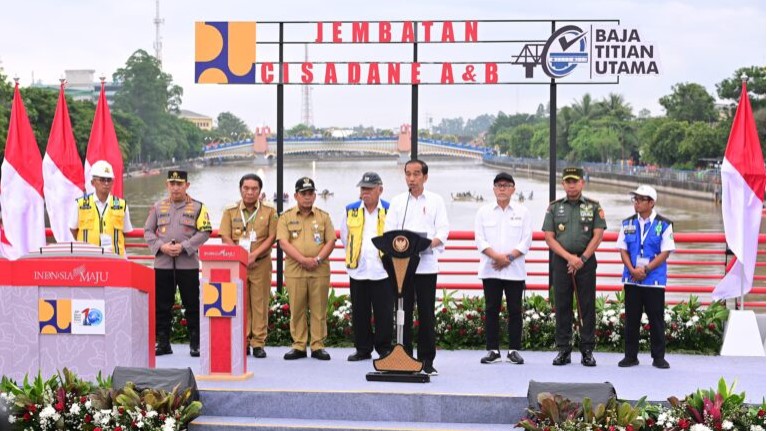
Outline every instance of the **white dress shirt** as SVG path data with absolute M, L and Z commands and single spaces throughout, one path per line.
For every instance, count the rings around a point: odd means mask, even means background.
M 420 196 L 414 197 L 408 192 L 397 195 L 392 199 L 385 223 L 385 231 L 404 229 L 419 233 L 424 233 L 428 239 L 438 238 L 443 244 L 434 249 L 430 248 L 420 254 L 420 261 L 416 271 L 417 274 L 438 274 L 438 263 L 437 254 L 443 252 L 449 233 L 449 225 L 444 200 L 437 194 L 424 190 Z
M 525 256 L 528 252 L 532 242 L 532 229 L 530 216 L 527 208 L 517 203 L 511 202 L 504 210 L 496 203 L 487 204 L 479 209 L 475 218 L 475 239 L 476 245 L 481 254 L 478 274 L 478 278 L 483 279 L 490 278 L 508 280 L 526 280 Z M 519 251 L 522 255 L 514 259 L 511 264 L 499 270 L 492 268 L 493 260 L 482 252 L 488 248 L 505 255 L 510 255 L 513 249 Z
M 364 222 L 361 251 L 357 268 L 346 268 L 348 275 L 356 280 L 381 280 L 387 278 L 388 275 L 383 266 L 378 249 L 372 244 L 372 238 L 378 236 L 378 214 L 379 210 L 382 206 L 379 199 L 378 205 L 372 213 L 367 211 L 363 202 L 359 208 L 364 211 Z M 347 218 L 346 210 L 344 211 L 340 232 L 340 238 L 344 246 L 347 246 L 348 233 Z

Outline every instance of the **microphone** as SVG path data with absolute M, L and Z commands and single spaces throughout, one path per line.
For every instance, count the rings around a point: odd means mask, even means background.
M 409 187 L 408 190 L 408 194 L 406 204 L 402 221 L 401 228 L 400 230 L 404 230 L 404 226 L 406 218 L 408 206 L 409 206 L 409 199 L 411 195 L 412 189 L 412 187 Z

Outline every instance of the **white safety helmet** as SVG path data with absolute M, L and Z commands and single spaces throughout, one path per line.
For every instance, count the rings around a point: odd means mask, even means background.
M 657 194 L 656 190 L 652 187 L 648 185 L 641 185 L 634 191 L 630 192 L 630 194 L 635 196 L 637 195 L 651 198 L 653 201 L 657 201 Z
M 107 161 L 103 160 L 99 160 L 92 165 L 90 172 L 92 179 L 93 177 L 110 178 L 114 178 L 114 172 L 112 166 Z

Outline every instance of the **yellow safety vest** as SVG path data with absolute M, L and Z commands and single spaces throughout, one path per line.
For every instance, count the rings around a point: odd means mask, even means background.
M 125 200 L 115 197 L 110 196 L 103 215 L 100 214 L 95 202 L 95 194 L 89 194 L 77 199 L 78 213 L 78 229 L 77 241 L 90 243 L 101 247 L 101 234 L 111 235 L 115 253 L 125 257 L 124 238 L 124 223 L 126 204 Z
M 346 222 L 348 231 L 346 245 L 346 267 L 352 269 L 356 269 L 359 263 L 359 259 L 361 252 L 365 219 L 365 209 L 361 200 L 346 207 L 346 211 L 347 217 Z M 381 200 L 381 207 L 378 208 L 378 215 L 377 232 L 379 236 L 383 234 L 386 214 L 389 206 L 388 202 Z

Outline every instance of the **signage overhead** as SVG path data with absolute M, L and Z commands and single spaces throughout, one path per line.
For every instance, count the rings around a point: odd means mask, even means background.
M 451 21 L 356 21 L 308 22 L 197 22 L 195 26 L 195 82 L 222 84 L 369 85 L 412 85 L 549 84 L 552 78 L 561 84 L 616 83 L 621 75 L 659 75 L 656 47 L 645 40 L 638 29 L 621 27 L 618 20 L 568 21 L 455 20 Z M 408 46 L 417 47 L 421 60 L 416 56 Z M 284 58 L 281 53 L 297 46 L 308 49 L 291 49 Z

